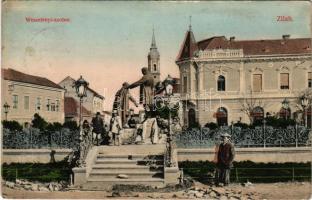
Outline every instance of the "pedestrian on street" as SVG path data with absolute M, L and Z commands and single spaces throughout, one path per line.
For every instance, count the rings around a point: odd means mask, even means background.
M 217 161 L 216 166 L 217 166 L 216 170 L 215 183 L 217 187 L 221 183 L 225 186 L 229 185 L 230 181 L 230 171 L 233 166 L 233 162 L 235 155 L 235 151 L 234 146 L 230 141 L 230 137 L 232 136 L 227 133 L 223 133 L 225 134 L 221 134 L 221 144 L 218 146 L 217 151 Z
M 110 130 L 112 134 L 113 144 L 113 145 L 117 145 L 119 146 L 121 144 L 120 139 L 120 132 L 122 128 L 122 124 L 120 116 L 118 116 L 118 114 L 117 110 L 113 110 L 112 117 L 110 123 Z
M 104 126 L 103 120 L 101 116 L 100 112 L 97 112 L 95 117 L 93 118 L 91 124 L 92 122 L 92 127 L 93 127 L 92 131 L 96 142 L 96 145 L 99 145 L 101 142 L 103 136 L 103 143 L 105 143 L 105 139 Z

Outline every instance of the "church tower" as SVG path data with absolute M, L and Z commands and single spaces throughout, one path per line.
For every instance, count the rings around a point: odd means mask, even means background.
M 154 82 L 155 84 L 159 82 L 160 80 L 160 55 L 157 49 L 154 32 L 154 28 L 153 30 L 152 41 L 149 53 L 148 54 L 148 69 L 152 74 L 154 78 Z

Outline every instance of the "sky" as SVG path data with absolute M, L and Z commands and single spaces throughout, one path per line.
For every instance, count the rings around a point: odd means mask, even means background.
M 90 87 L 106 97 L 104 110 L 111 110 L 111 106 L 114 95 L 124 81 L 131 83 L 141 78 L 140 68 L 147 66 L 147 56 L 151 42 L 153 26 L 155 30 L 156 43 L 160 54 L 161 79 L 169 74 L 175 77 L 179 77 L 179 70 L 175 60 L 190 23 L 197 41 L 211 37 L 223 35 L 227 37 L 235 36 L 236 40 L 267 39 L 281 38 L 285 34 L 290 34 L 291 38 L 310 37 L 310 2 L 284 2 L 280 1 L 268 2 L 264 1 L 250 2 L 246 1 L 238 2 L 201 2 L 197 1 L 189 2 L 160 1 L 156 2 L 142 2 L 64 1 L 7 1 L 2 4 L 2 67 L 15 69 L 27 73 L 45 77 L 58 83 L 68 75 L 76 79 L 81 75 L 90 83 Z M 69 18 L 70 22 L 62 23 L 27 22 L 25 17 L 38 18 L 42 17 L 51 18 Z M 283 22 L 277 20 L 278 16 L 290 16 L 292 21 Z M 133 94 L 138 100 L 138 90 L 133 90 Z

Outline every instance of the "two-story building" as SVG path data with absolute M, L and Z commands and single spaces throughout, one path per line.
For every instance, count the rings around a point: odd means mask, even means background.
M 76 93 L 76 91 L 73 85 L 75 81 L 72 77 L 68 76 L 66 78 L 62 80 L 59 84 L 64 90 L 65 88 L 65 106 L 69 108 L 65 110 L 65 119 L 68 120 L 74 120 L 79 121 L 79 102 L 80 100 Z M 104 101 L 104 97 L 89 87 L 87 89 L 87 97 L 83 99 L 82 112 L 83 118 L 88 120 L 90 121 L 92 117 L 94 117 L 97 112 L 100 112 L 102 116 L 103 114 L 104 116 L 103 109 Z
M 6 69 L 2 68 L 2 88 L 1 94 L 2 106 L 5 104 L 10 106 L 6 114 L 4 109 L 2 108 L 3 113 L 2 116 L 2 120 L 15 120 L 21 123 L 31 122 L 35 113 L 37 113 L 44 118 L 47 122 L 57 122 L 64 123 L 64 89 L 60 86 L 44 77 L 35 76 L 27 74 L 17 71 L 13 69 Z
M 285 35 L 279 39 L 253 40 L 236 40 L 234 36 L 229 39 L 223 36 L 217 36 L 202 40 L 197 42 L 191 29 L 187 31 L 175 64 L 179 65 L 181 85 L 181 93 L 184 104 L 184 123 L 191 125 L 197 122 L 202 126 L 209 122 L 215 122 L 221 125 L 226 125 L 238 121 L 249 123 L 256 118 L 260 119 L 267 115 L 285 115 L 292 118 L 297 110 L 297 102 L 299 93 L 308 88 L 312 88 L 311 51 L 311 38 L 290 38 L 290 35 Z M 289 108 L 282 107 L 282 102 L 286 99 L 289 103 Z M 252 108 L 252 112 L 245 111 Z

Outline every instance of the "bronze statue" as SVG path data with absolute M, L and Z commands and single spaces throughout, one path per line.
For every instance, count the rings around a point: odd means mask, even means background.
M 145 67 L 141 69 L 143 75 L 141 79 L 131 84 L 128 88 L 131 89 L 140 86 L 140 104 L 144 104 L 143 105 L 145 109 L 150 109 L 153 103 L 154 91 L 153 92 L 154 84 L 154 80 L 152 75 L 146 67 Z

